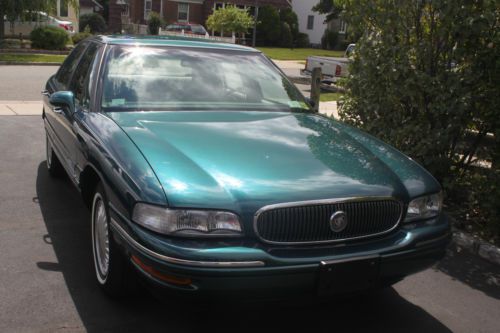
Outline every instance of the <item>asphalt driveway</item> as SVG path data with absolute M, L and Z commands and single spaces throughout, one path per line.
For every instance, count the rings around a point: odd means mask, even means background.
M 214 331 L 251 332 L 286 332 L 290 331 L 313 332 L 498 332 L 500 325 L 500 269 L 464 252 L 451 251 L 446 259 L 434 268 L 408 278 L 392 288 L 367 296 L 341 300 L 331 304 L 311 305 L 289 304 L 219 304 L 208 306 L 195 302 L 179 304 L 175 299 L 160 303 L 147 291 L 141 289 L 135 299 L 112 301 L 102 294 L 94 281 L 90 243 L 89 214 L 68 179 L 51 180 L 45 168 L 44 133 L 40 116 L 0 116 L 0 332 L 109 331 L 133 331 L 182 332 Z

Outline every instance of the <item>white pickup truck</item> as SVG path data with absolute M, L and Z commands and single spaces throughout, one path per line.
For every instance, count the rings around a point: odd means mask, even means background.
M 306 76 L 311 76 L 313 69 L 317 67 L 321 68 L 322 72 L 322 83 L 331 84 L 336 82 L 339 78 L 346 77 L 348 73 L 348 65 L 353 52 L 355 48 L 355 44 L 349 44 L 346 50 L 343 58 L 335 57 L 309 56 L 306 61 L 305 69 L 301 70 L 301 75 Z

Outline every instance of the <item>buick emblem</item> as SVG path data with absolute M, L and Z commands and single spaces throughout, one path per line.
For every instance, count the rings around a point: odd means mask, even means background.
M 342 211 L 338 211 L 331 215 L 330 220 L 330 227 L 332 231 L 337 233 L 343 231 L 346 227 L 348 222 L 347 215 Z

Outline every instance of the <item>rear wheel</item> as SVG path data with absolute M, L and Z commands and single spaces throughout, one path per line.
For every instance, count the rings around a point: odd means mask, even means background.
M 54 151 L 51 143 L 47 134 L 46 135 L 46 163 L 48 171 L 51 176 L 56 177 L 61 176 L 63 172 L 63 169 L 61 164 L 57 156 Z
M 132 286 L 132 277 L 129 264 L 124 256 L 120 251 L 112 236 L 109 224 L 109 215 L 106 196 L 102 184 L 98 182 L 93 200 L 91 221 L 92 227 L 92 246 L 95 272 L 97 280 L 101 288 L 109 295 L 115 297 L 119 297 L 127 295 Z

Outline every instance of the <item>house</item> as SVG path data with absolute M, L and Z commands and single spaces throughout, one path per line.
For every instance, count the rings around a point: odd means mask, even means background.
M 79 0 L 79 8 L 80 6 L 79 14 L 81 15 L 94 13 L 101 12 L 103 9 L 103 5 L 102 5 L 96 0 Z
M 73 8 L 70 4 L 68 0 L 57 0 L 56 3 L 56 13 L 55 13 L 57 17 L 58 18 L 62 20 L 71 21 L 73 25 L 74 29 L 74 31 L 78 32 L 79 30 L 79 25 L 78 27 L 79 20 L 77 15 L 78 9 Z
M 294 0 L 292 4 L 294 12 L 298 15 L 299 31 L 308 35 L 310 43 L 314 45 L 321 45 L 321 39 L 324 33 L 328 26 L 327 23 L 325 23 L 327 15 L 317 13 L 312 11 L 312 9 L 320 0 Z
M 187 0 L 110 0 L 109 7 L 109 20 L 108 25 L 112 31 L 120 31 L 119 25 L 122 23 L 146 24 L 149 14 L 153 11 L 159 13 L 166 23 L 179 22 L 184 22 L 195 23 L 204 25 L 207 18 L 213 11 L 216 8 L 222 7 L 228 4 L 233 4 L 241 8 L 248 8 L 253 14 L 255 6 L 271 5 L 282 8 L 291 6 L 291 0 Z
M 339 41 L 343 41 L 345 38 L 346 30 L 347 26 L 345 22 L 340 19 L 334 19 L 326 23 L 327 14 L 320 14 L 311 10 L 320 0 L 293 0 L 292 5 L 293 10 L 297 14 L 299 23 L 299 31 L 308 35 L 310 43 L 314 46 L 321 46 L 321 40 L 326 29 L 338 32 L 339 36 Z

